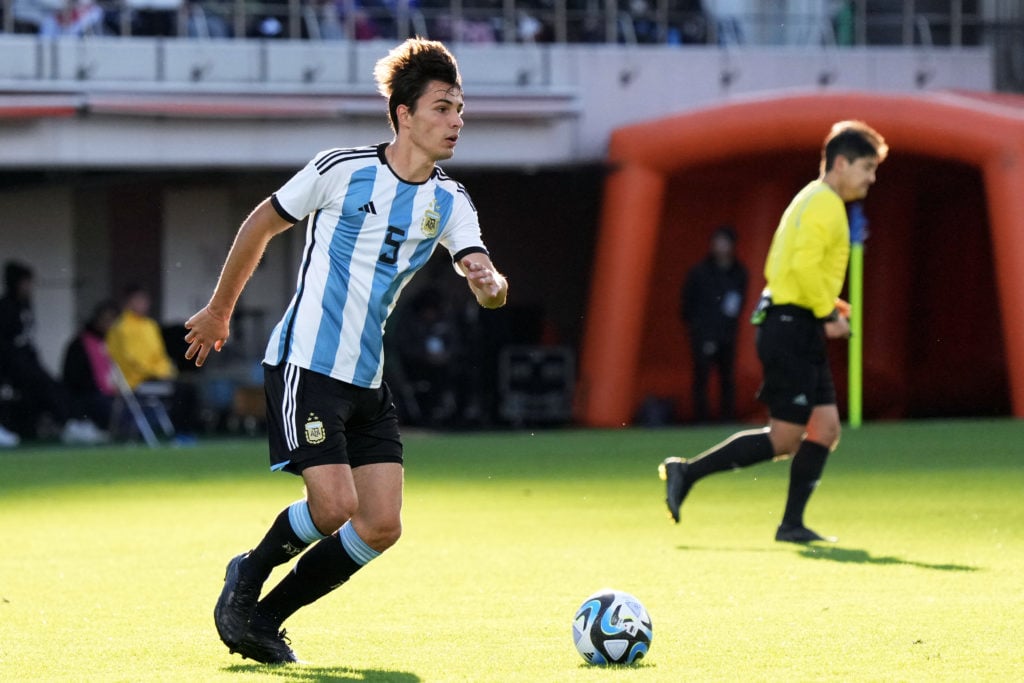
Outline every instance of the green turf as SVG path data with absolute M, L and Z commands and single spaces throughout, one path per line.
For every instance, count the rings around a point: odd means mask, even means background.
M 808 512 L 811 526 L 842 537 L 836 546 L 801 547 L 772 541 L 785 493 L 787 465 L 776 463 L 711 477 L 693 489 L 678 527 L 668 522 L 654 466 L 664 455 L 695 453 L 730 433 L 724 428 L 407 436 L 405 537 L 341 590 L 295 615 L 287 625 L 303 666 L 262 667 L 228 654 L 216 637 L 211 614 L 227 559 L 256 542 L 276 513 L 302 493 L 297 478 L 267 472 L 262 442 L 225 442 L 180 449 L 25 449 L 0 454 L 0 680 L 187 681 L 494 681 L 913 681 L 1024 680 L 1024 421 L 997 420 L 874 424 L 847 433 Z M 571 616 L 587 594 L 606 585 L 631 592 L 644 601 L 654 620 L 654 638 L 649 656 L 638 668 L 588 668 L 570 643 Z

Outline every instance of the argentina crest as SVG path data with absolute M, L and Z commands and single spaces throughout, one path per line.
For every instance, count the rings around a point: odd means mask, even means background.
M 311 445 L 317 445 L 324 442 L 326 438 L 326 433 L 324 423 L 314 414 L 310 412 L 305 425 L 305 434 L 307 442 Z
M 440 225 L 441 216 L 437 209 L 437 200 L 433 199 L 424 214 L 421 224 L 421 230 L 424 236 L 428 238 L 432 238 L 436 236 Z

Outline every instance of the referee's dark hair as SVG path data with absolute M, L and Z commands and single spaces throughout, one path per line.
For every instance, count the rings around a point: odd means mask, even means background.
M 418 37 L 408 39 L 393 49 L 375 64 L 374 75 L 380 93 L 388 98 L 389 120 L 393 131 L 397 132 L 398 126 L 397 108 L 401 105 L 407 105 L 414 113 L 416 103 L 430 81 L 440 81 L 461 90 L 461 78 L 456 60 L 444 44 Z
M 877 157 L 879 162 L 883 162 L 888 152 L 888 147 L 884 139 L 879 133 L 862 121 L 846 120 L 834 124 L 825 140 L 822 152 L 822 172 L 827 172 L 832 169 L 835 159 L 840 155 L 852 162 L 864 157 Z

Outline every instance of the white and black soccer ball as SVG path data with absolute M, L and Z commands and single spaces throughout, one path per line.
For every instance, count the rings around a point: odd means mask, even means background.
M 615 664 L 630 664 L 644 657 L 649 649 L 653 634 L 652 621 L 644 605 L 633 595 L 613 589 L 603 589 L 588 597 L 577 611 L 573 623 L 573 641 L 581 656 L 590 664 L 596 665 Z

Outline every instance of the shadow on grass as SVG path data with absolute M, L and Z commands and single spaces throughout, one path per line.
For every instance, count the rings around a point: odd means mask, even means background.
M 224 668 L 228 673 L 247 674 L 259 674 L 277 677 L 284 681 L 305 681 L 323 683 L 349 683 L 353 682 L 374 683 L 419 683 L 422 679 L 413 673 L 367 669 L 358 669 L 340 666 L 336 667 L 301 665 L 264 665 L 263 664 L 236 664 Z
M 577 668 L 581 670 L 623 671 L 628 671 L 640 669 L 647 669 L 652 670 L 656 668 L 656 664 L 648 662 L 644 659 L 628 664 L 618 664 L 614 663 L 602 665 L 595 665 L 584 662 L 580 662 Z
M 980 571 L 979 567 L 952 563 L 938 564 L 915 561 L 889 555 L 883 556 L 876 556 L 865 550 L 821 545 L 807 545 L 799 549 L 798 554 L 809 559 L 833 561 L 843 563 L 911 566 L 926 569 L 942 571 L 965 572 Z
M 938 564 L 914 561 L 894 556 L 876 556 L 865 550 L 813 544 L 804 545 L 780 544 L 775 546 L 741 548 L 737 547 L 677 546 L 677 550 L 692 551 L 759 553 L 781 552 L 796 549 L 798 555 L 811 559 L 856 564 L 894 565 L 911 566 L 926 569 L 942 571 L 965 572 L 981 571 L 980 567 L 950 563 Z

